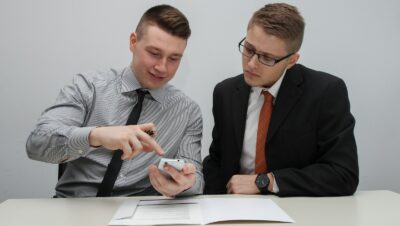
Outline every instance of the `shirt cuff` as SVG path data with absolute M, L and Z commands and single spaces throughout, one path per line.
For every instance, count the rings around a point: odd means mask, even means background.
M 191 187 L 184 191 L 176 195 L 179 196 L 186 196 L 197 195 L 202 194 L 203 186 L 204 183 L 202 179 L 202 176 L 199 176 L 199 174 L 196 174 L 196 180 L 192 187 Z
M 273 181 L 273 185 L 272 192 L 276 194 L 277 193 L 279 192 L 279 188 L 277 183 L 275 179 Z M 272 173 L 271 173 L 274 178 L 275 178 L 274 174 Z
M 80 127 L 82 128 L 77 128 L 73 130 L 69 138 L 68 145 L 69 146 L 72 153 L 71 154 L 72 156 L 76 155 L 77 156 L 82 156 L 95 149 L 96 148 L 91 147 L 89 141 L 89 136 L 90 132 L 94 127 Z

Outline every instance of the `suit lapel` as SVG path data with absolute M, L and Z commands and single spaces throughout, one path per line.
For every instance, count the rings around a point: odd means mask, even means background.
M 301 84 L 303 80 L 303 76 L 300 72 L 299 65 L 294 65 L 291 69 L 287 70 L 286 74 L 283 80 L 280 88 L 278 94 L 273 110 L 267 136 L 267 143 L 272 138 L 295 104 L 299 99 L 303 91 L 303 88 Z
M 240 152 L 241 152 L 243 144 L 244 135 L 246 120 L 247 110 L 248 106 L 248 102 L 250 91 L 250 86 L 247 85 L 244 80 L 243 75 L 238 83 L 237 83 L 235 91 L 232 93 L 232 97 L 231 101 L 232 107 L 233 112 L 232 112 L 234 128 L 236 144 Z

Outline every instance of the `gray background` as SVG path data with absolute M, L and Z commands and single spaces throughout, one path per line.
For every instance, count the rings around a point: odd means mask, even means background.
M 134 30 L 142 13 L 150 7 L 159 3 L 169 3 L 177 7 L 187 15 L 193 31 L 180 68 L 172 82 L 199 103 L 204 119 L 203 158 L 208 152 L 213 124 L 212 111 L 212 91 L 216 83 L 226 78 L 241 73 L 241 57 L 237 49 L 237 42 L 245 36 L 247 23 L 252 13 L 269 1 L 250 0 L 236 1 L 231 0 L 167 1 L 122 0 L 118 1 L 86 0 L 55 1 L 51 0 L 0 0 L 0 104 L 1 108 L 0 119 L 0 202 L 10 198 L 49 197 L 53 196 L 56 180 L 57 166 L 28 159 L 25 150 L 25 142 L 36 121 L 44 109 L 53 103 L 61 87 L 71 80 L 72 76 L 79 72 L 111 67 L 122 68 L 130 64 L 131 56 L 128 48 L 130 32 Z M 400 157 L 398 141 L 400 137 L 399 109 L 400 84 L 398 71 L 400 47 L 400 1 L 328 0 L 306 1 L 286 1 L 298 6 L 306 21 L 306 32 L 299 62 L 315 69 L 331 73 L 344 79 L 349 89 L 352 111 L 357 121 L 355 134 L 357 139 L 360 167 L 360 181 L 359 190 L 385 189 L 400 192 L 399 167 L 396 163 Z

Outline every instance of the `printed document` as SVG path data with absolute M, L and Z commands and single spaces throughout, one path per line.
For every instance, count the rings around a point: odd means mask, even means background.
M 192 198 L 178 199 L 141 200 L 130 200 L 123 202 L 109 223 L 110 226 L 125 225 L 157 225 L 180 224 L 191 224 L 202 225 L 224 221 L 235 221 L 239 220 L 252 221 L 263 221 L 294 222 L 285 212 L 270 199 L 254 197 L 255 198 L 225 197 L 208 197 L 196 199 Z

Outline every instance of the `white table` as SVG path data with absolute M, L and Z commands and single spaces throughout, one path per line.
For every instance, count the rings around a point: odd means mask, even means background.
M 273 196 L 262 196 L 271 199 L 297 222 L 293 224 L 285 223 L 269 222 L 265 223 L 243 222 L 232 222 L 220 224 L 221 225 L 268 225 L 323 226 L 367 226 L 371 225 L 386 226 L 400 226 L 400 195 L 390 191 L 359 191 L 354 196 L 340 197 L 325 197 L 321 198 L 301 197 L 281 198 Z M 124 200 L 131 199 L 151 199 L 160 197 L 116 197 L 112 198 L 92 198 L 48 199 L 10 199 L 0 204 L 0 225 L 3 226 L 37 226 L 106 226 L 118 207 Z M 231 197 L 227 195 L 224 197 Z

